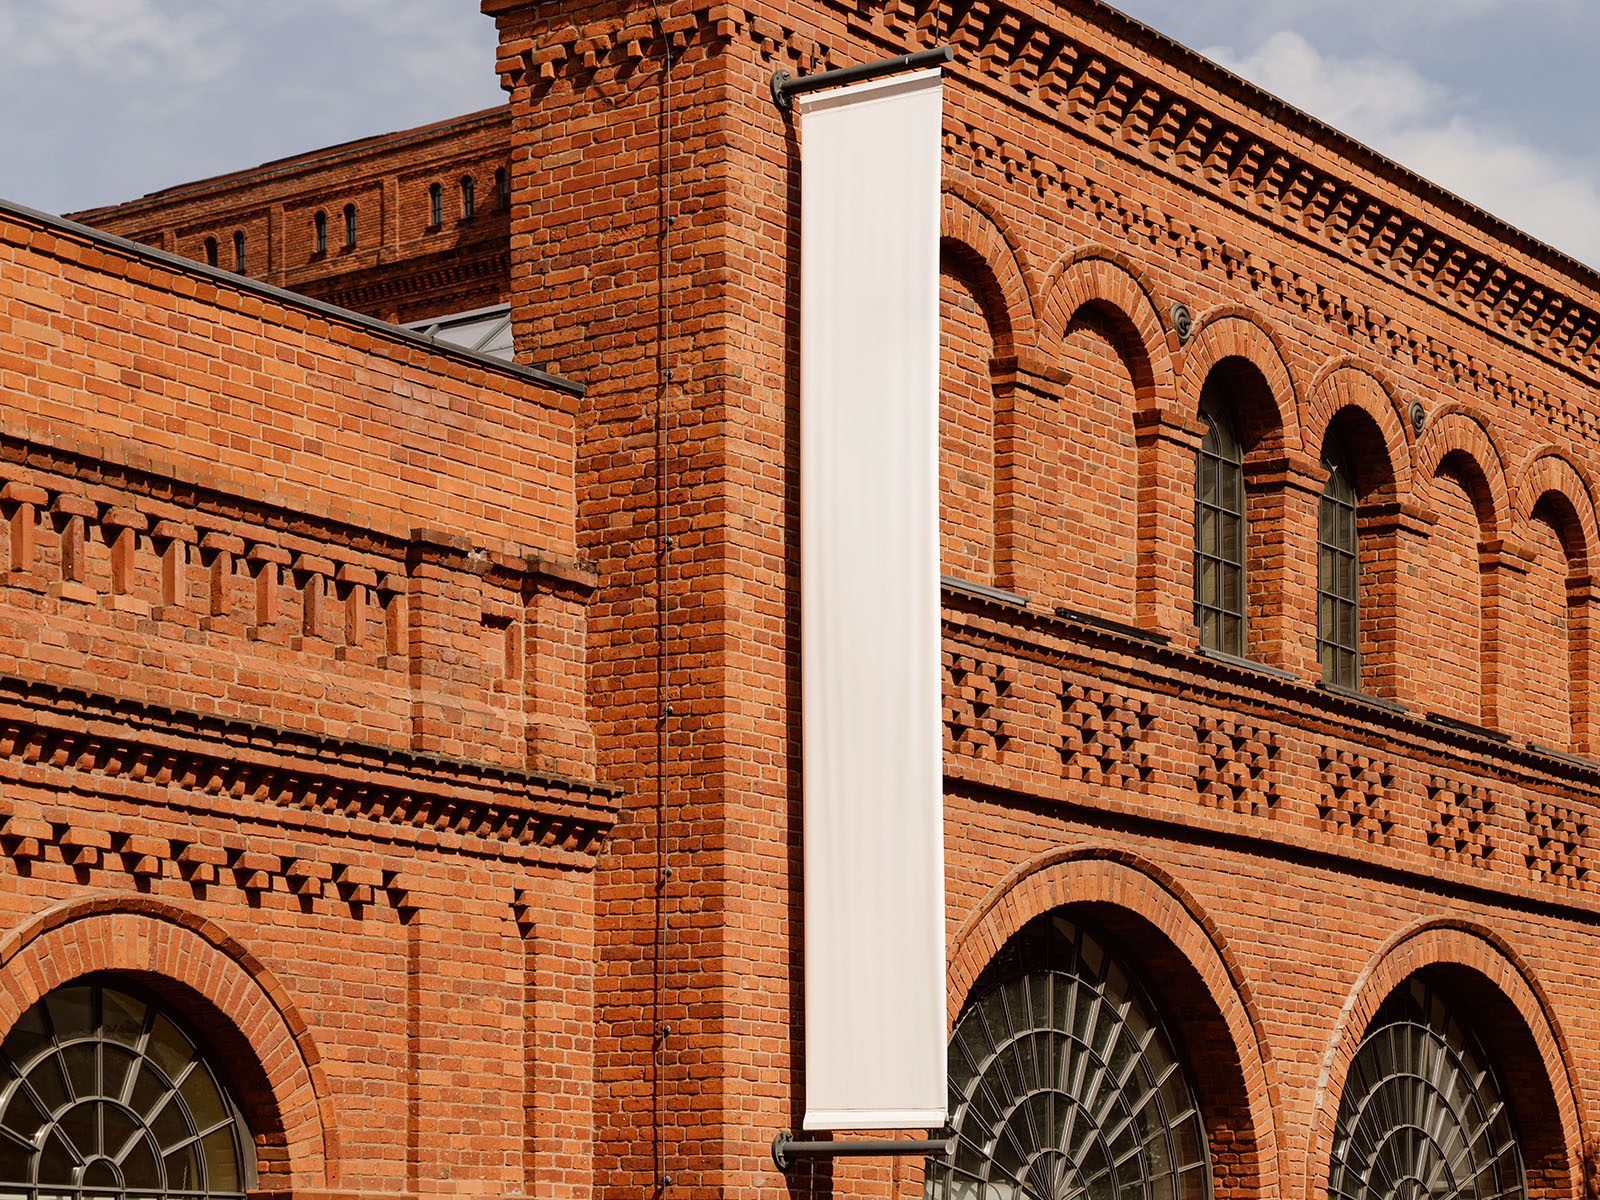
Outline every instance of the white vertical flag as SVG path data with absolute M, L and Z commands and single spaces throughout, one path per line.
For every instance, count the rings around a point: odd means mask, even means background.
M 806 1055 L 805 1129 L 935 1128 L 946 1122 L 946 1034 L 938 505 L 938 279 L 942 86 L 938 69 L 796 97 L 801 119 L 801 493 Z

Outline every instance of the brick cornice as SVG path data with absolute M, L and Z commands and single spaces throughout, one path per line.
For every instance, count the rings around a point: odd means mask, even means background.
M 350 833 L 363 826 L 371 839 L 570 866 L 588 864 L 614 821 L 618 789 L 605 784 L 224 719 L 176 709 L 137 704 L 72 689 L 51 687 L 0 673 L 0 777 L 62 786 L 70 778 L 74 791 L 145 786 L 162 791 L 167 807 L 193 807 L 213 814 L 226 801 L 270 811 L 275 824 L 330 832 L 330 818 Z
M 1053 8 L 987 3 L 935 7 L 929 0 L 827 0 L 854 33 L 895 53 L 945 40 L 957 50 L 952 71 L 1024 111 L 1078 133 L 1304 239 L 1533 354 L 1593 381 L 1600 377 L 1600 278 L 1575 261 L 1093 0 Z M 512 33 L 502 42 L 497 67 L 508 90 L 606 71 L 621 72 L 660 52 L 663 44 L 714 48 L 735 39 L 758 46 L 764 56 L 807 70 L 829 69 L 856 57 L 735 4 L 696 0 L 662 22 L 641 11 L 529 34 Z M 1200 76 L 1216 93 L 1202 100 L 1178 91 L 1161 76 Z M 1009 152 L 1026 177 L 1051 168 L 1020 146 Z M 1378 193 L 1397 189 L 1416 202 L 1400 205 Z M 990 154 L 1006 155 L 1006 147 L 988 134 Z M 1347 315 L 1359 323 L 1370 315 L 1357 303 Z M 1252 270 L 1253 255 L 1239 254 L 1240 269 Z M 1184 229 L 1184 238 L 1204 241 L 1204 231 Z M 1560 278 L 1533 274 L 1546 266 Z

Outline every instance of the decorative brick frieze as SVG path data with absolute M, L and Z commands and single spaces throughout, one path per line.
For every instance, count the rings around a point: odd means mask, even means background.
M 1432 808 L 1427 835 L 1429 848 L 1447 860 L 1481 868 L 1496 853 L 1496 843 L 1490 820 L 1496 809 L 1496 799 L 1489 787 L 1479 782 L 1459 781 L 1442 775 L 1429 775 L 1426 780 L 1427 797 Z
M 482 853 L 566 862 L 592 854 L 612 819 L 614 790 L 578 780 L 486 768 L 476 763 L 395 754 L 392 750 L 318 739 L 178 712 L 115 704 L 87 695 L 40 688 L 0 676 L 0 776 L 46 785 L 70 772 L 80 788 L 92 781 L 159 788 L 161 804 L 212 810 L 219 798 L 266 807 L 283 824 L 325 829 L 329 818 L 387 829 L 389 838 L 438 845 L 441 838 Z M 96 825 L 55 830 L 35 808 L 11 807 L 0 827 L 0 848 L 14 857 L 36 857 L 51 844 L 69 851 L 74 865 L 95 866 L 113 849 L 124 858 L 160 857 L 154 844 L 119 843 Z M 263 860 L 241 858 L 249 849 L 241 845 L 226 853 L 190 845 L 176 853 L 177 866 L 193 882 L 212 883 L 225 866 L 260 890 L 282 869 Z
M 173 484 L 138 473 L 117 472 L 120 488 L 100 483 L 106 464 L 50 452 L 56 472 L 31 471 L 0 463 L 0 508 L 8 508 L 13 530 L 11 560 L 26 567 L 0 575 L 0 621 L 5 617 L 8 588 L 40 596 L 63 615 L 94 621 L 93 611 L 108 612 L 129 635 L 164 627 L 205 633 L 209 646 L 260 656 L 264 684 L 280 669 L 275 656 L 293 655 L 295 677 L 312 670 L 343 678 L 438 694 L 443 706 L 424 696 L 415 748 L 455 754 L 482 752 L 465 729 L 488 729 L 496 759 L 563 773 L 594 771 L 594 747 L 584 714 L 584 610 L 594 575 L 571 561 L 419 530 L 404 539 L 193 488 L 175 497 Z M 435 657 L 457 626 L 491 631 L 477 655 Z M 412 600 L 420 570 L 429 599 L 419 610 Z M 51 535 L 41 550 L 38 532 L 48 526 Z M 529 658 L 537 660 L 541 675 L 526 671 Z
M 947 750 L 981 759 L 996 760 L 1003 755 L 1012 733 L 1007 717 L 1005 699 L 1016 679 L 1016 671 L 981 657 L 946 653 L 944 657 L 945 681 L 944 707 L 945 745 Z
M 1592 816 L 1590 812 L 1540 792 L 1529 792 L 1526 817 L 1529 844 L 1525 857 L 1528 872 L 1535 880 L 1571 887 L 1586 883 L 1594 856 L 1591 835 Z
M 1101 784 L 1137 791 L 1143 790 L 1152 773 L 1148 744 L 1153 718 L 1146 701 L 1080 682 L 1062 683 L 1058 694 L 1061 710 L 1056 746 L 1063 775 L 1068 781 Z
M 1279 797 L 1276 776 L 1276 764 L 1281 742 L 1274 731 L 1259 724 L 1210 715 L 1201 716 L 1194 729 L 1198 745 L 1195 788 L 1202 802 L 1228 811 L 1257 816 L 1269 815 L 1278 803 Z

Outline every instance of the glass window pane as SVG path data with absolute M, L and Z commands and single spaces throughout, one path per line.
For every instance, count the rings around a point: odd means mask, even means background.
M 21 1017 L 0 1046 L 0 1050 L 8 1060 L 19 1065 L 26 1065 L 38 1053 L 49 1047 L 50 1035 L 44 1008 L 40 1005 L 34 1005 Z
M 120 1163 L 126 1182 L 130 1187 L 143 1188 L 154 1188 L 163 1186 L 161 1167 L 154 1146 L 148 1137 L 141 1137 Z
M 64 1075 L 57 1058 L 53 1056 L 39 1062 L 29 1074 L 28 1081 L 35 1094 L 49 1113 L 58 1114 L 69 1102 L 69 1095 Z
M 240 1189 L 240 1175 L 237 1149 L 234 1142 L 234 1133 L 231 1127 L 215 1132 L 204 1139 L 203 1148 L 208 1187 L 212 1190 L 235 1191 Z
M 166 1073 L 169 1079 L 176 1078 L 192 1057 L 192 1046 L 187 1037 L 164 1015 L 158 1014 L 152 1022 L 145 1053 Z
M 197 1066 L 189 1075 L 179 1091 L 188 1107 L 196 1129 L 209 1129 L 227 1117 L 228 1113 L 219 1090 L 208 1069 L 203 1064 Z
M 147 1006 L 136 998 L 112 989 L 102 989 L 102 1019 L 104 1036 L 111 1041 L 135 1048 L 142 1033 L 147 1012 Z
M 46 996 L 44 1001 L 55 1034 L 58 1040 L 64 1041 L 88 1036 L 94 1030 L 94 1020 L 91 989 L 84 985 L 60 988 Z
M 200 1161 L 199 1147 L 195 1144 L 190 1144 L 166 1157 L 164 1162 L 167 1178 L 167 1186 L 174 1190 L 199 1190 L 205 1187 Z

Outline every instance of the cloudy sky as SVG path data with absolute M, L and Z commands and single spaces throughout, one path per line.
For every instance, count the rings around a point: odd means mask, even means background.
M 0 0 L 0 195 L 53 212 L 82 209 L 327 144 L 492 106 L 503 99 L 492 71 L 494 30 L 473 0 Z M 1600 45 L 1600 4 L 1592 0 L 1117 0 L 1123 10 L 1559 248 L 1600 268 L 1600 113 L 1591 59 Z

